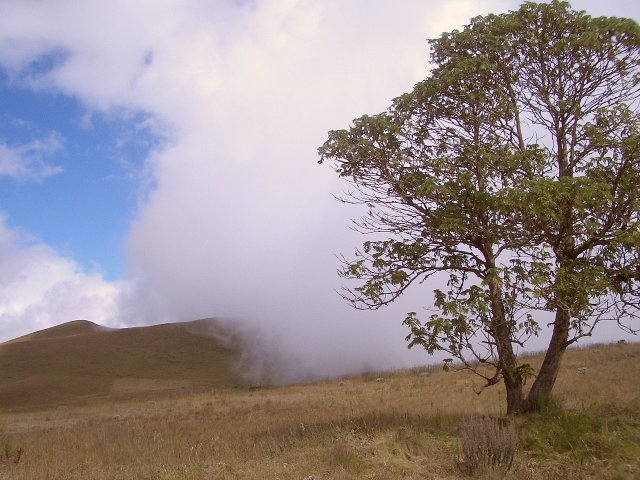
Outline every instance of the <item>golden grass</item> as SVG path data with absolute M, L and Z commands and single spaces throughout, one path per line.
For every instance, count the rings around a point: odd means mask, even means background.
M 138 399 L 125 400 L 99 399 L 89 404 L 0 414 L 0 479 L 304 479 L 312 476 L 318 479 L 467 479 L 455 465 L 459 454 L 458 429 L 464 418 L 476 414 L 501 415 L 504 409 L 502 388 L 487 389 L 479 397 L 472 392 L 479 385 L 470 373 L 435 370 L 425 377 L 414 371 L 384 375 L 382 383 L 370 376 L 268 389 L 218 389 L 200 393 L 188 392 L 152 400 Z M 506 477 L 488 476 L 483 477 L 539 480 L 592 478 L 618 480 L 640 478 L 640 425 L 639 414 L 640 344 L 624 344 L 568 352 L 557 385 L 558 401 L 567 408 L 518 420 L 521 442 L 512 471 Z M 24 450 L 16 463 L 18 449 Z M 577 370 L 582 367 L 589 369 L 583 374 Z

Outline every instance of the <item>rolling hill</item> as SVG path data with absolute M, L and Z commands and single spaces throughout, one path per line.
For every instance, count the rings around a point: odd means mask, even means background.
M 129 398 L 169 394 L 186 390 L 193 391 L 231 387 L 241 384 L 242 380 L 235 367 L 240 357 L 240 352 L 231 335 L 212 319 L 191 322 L 119 329 L 109 329 L 85 320 L 73 321 L 40 331 L 0 344 L 0 409 L 8 410 L 82 402 L 98 397 Z

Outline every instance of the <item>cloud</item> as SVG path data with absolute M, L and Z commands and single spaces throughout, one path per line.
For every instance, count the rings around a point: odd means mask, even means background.
M 3 215 L 0 219 L 0 341 L 12 338 L 73 319 L 89 319 L 104 325 L 118 326 L 118 303 L 119 288 L 117 284 L 105 282 L 98 273 L 86 273 L 73 260 L 60 256 L 50 248 L 16 229 L 7 226 Z
M 328 129 L 345 127 L 355 115 L 383 110 L 394 96 L 403 93 L 424 76 L 427 63 L 424 26 L 433 11 L 413 4 L 415 16 L 400 26 L 387 23 L 398 11 L 381 4 L 368 11 L 367 22 L 358 23 L 360 5 L 340 6 L 315 2 L 264 2 L 254 11 L 246 12 L 238 31 L 228 32 L 229 44 L 223 50 L 197 33 L 176 40 L 181 50 L 198 53 L 200 71 L 187 59 L 176 64 L 176 54 L 158 49 L 140 84 L 152 79 L 156 67 L 166 82 L 173 74 L 162 63 L 162 58 L 172 58 L 172 72 L 189 72 L 188 78 L 176 81 L 189 83 L 172 106 L 171 87 L 157 111 L 172 110 L 177 133 L 174 145 L 151 158 L 157 186 L 139 212 L 128 239 L 129 273 L 137 287 L 127 318 L 150 321 L 216 316 L 230 318 L 281 354 L 284 378 L 407 365 L 425 359 L 420 352 L 407 352 L 401 322 L 409 308 L 406 303 L 377 313 L 353 311 L 334 291 L 341 287 L 336 277 L 336 252 L 349 251 L 362 240 L 347 229 L 350 214 L 329 195 L 341 188 L 329 168 L 316 165 L 316 149 L 324 140 Z
M 354 117 L 384 110 L 394 97 L 408 91 L 428 73 L 427 39 L 467 23 L 472 16 L 518 7 L 516 3 L 498 0 L 489 2 L 407 0 L 400 3 L 377 0 L 268 0 L 256 2 L 202 1 L 103 1 L 60 2 L 6 2 L 0 22 L 0 62 L 22 85 L 72 95 L 94 111 L 142 112 L 164 142 L 146 158 L 148 178 L 141 182 L 141 200 L 126 241 L 127 258 L 126 289 L 121 286 L 117 307 L 113 307 L 114 288 L 48 252 L 70 283 L 96 292 L 96 321 L 116 314 L 128 324 L 155 323 L 213 316 L 228 319 L 274 354 L 262 358 L 280 358 L 281 377 L 287 379 L 408 365 L 429 360 L 420 352 L 407 352 L 402 321 L 406 312 L 428 306 L 432 285 L 421 286 L 390 307 L 376 312 L 355 312 L 334 291 L 340 288 L 335 254 L 351 252 L 364 239 L 348 229 L 349 218 L 359 213 L 334 201 L 331 195 L 344 188 L 327 166 L 318 166 L 316 151 L 330 129 L 345 128 Z M 43 292 L 22 304 L 38 306 L 43 314 L 50 304 Z M 36 63 L 37 58 L 57 52 L 54 62 Z M 26 249 L 23 254 L 29 259 L 40 250 Z M 31 276 L 31 262 L 19 270 Z M 77 299 L 68 296 L 64 301 L 73 306 Z
M 214 316 L 228 319 L 249 336 L 260 339 L 260 351 L 270 351 L 261 358 L 279 358 L 280 378 L 288 379 L 407 365 L 425 360 L 421 352 L 407 352 L 401 322 L 406 312 L 424 305 L 421 295 L 379 312 L 357 312 L 339 299 L 336 253 L 349 252 L 363 240 L 348 228 L 350 215 L 357 215 L 332 199 L 342 187 L 328 167 L 317 165 L 316 150 L 331 128 L 345 128 L 353 117 L 386 109 L 393 97 L 407 91 L 426 74 L 428 58 L 426 40 L 481 13 L 470 1 L 440 2 L 406 1 L 400 6 L 384 1 L 318 1 L 204 2 L 196 0 L 185 2 L 14 2 L 0 21 L 0 61 L 14 72 L 14 78 L 31 88 L 46 89 L 75 96 L 91 109 L 142 111 L 155 121 L 155 133 L 165 138 L 164 148 L 154 151 L 147 161 L 151 188 L 144 194 L 127 239 L 127 286 L 118 305 L 122 320 L 129 323 L 154 323 Z M 42 66 L 35 59 L 56 52 L 65 52 Z M 18 46 L 10 53 L 2 45 Z M 485 12 L 497 3 L 486 2 Z
M 38 181 L 62 172 L 62 168 L 47 161 L 49 157 L 51 157 L 61 149 L 63 144 L 63 139 L 58 133 L 50 133 L 47 137 L 33 140 L 27 143 L 15 146 L 0 142 L 0 176 L 4 176 L 19 180 L 34 180 Z

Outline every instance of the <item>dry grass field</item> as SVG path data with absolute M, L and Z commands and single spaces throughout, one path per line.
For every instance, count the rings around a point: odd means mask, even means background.
M 557 401 L 547 411 L 515 421 L 519 440 L 513 468 L 508 472 L 490 470 L 470 475 L 459 467 L 460 424 L 469 417 L 483 415 L 500 416 L 504 411 L 502 388 L 487 389 L 479 396 L 472 391 L 479 385 L 469 373 L 433 369 L 368 375 L 310 384 L 256 389 L 237 387 L 184 388 L 150 395 L 139 388 L 144 379 L 118 379 L 124 390 L 129 380 L 138 396 L 95 396 L 89 401 L 4 409 L 0 414 L 0 479 L 297 479 L 456 479 L 460 478 L 565 479 L 640 479 L 640 344 L 619 344 L 567 352 L 557 386 Z

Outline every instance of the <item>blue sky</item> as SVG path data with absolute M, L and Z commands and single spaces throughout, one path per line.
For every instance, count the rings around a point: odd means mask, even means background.
M 144 160 L 152 149 L 161 141 L 144 126 L 145 115 L 119 112 L 92 112 L 72 97 L 60 93 L 45 91 L 34 91 L 16 84 L 5 74 L 0 74 L 0 144 L 13 150 L 21 150 L 23 156 L 33 159 L 30 171 L 16 176 L 0 175 L 0 205 L 6 216 L 7 224 L 27 231 L 62 254 L 73 258 L 85 268 L 102 272 L 107 280 L 116 280 L 123 275 L 123 242 L 139 199 L 141 179 L 144 174 Z M 24 149 L 35 142 L 42 142 L 42 149 Z M 33 68 L 31 73 L 37 76 L 39 72 Z
M 238 319 L 243 328 L 274 338 L 287 334 L 286 353 L 339 372 L 344 365 L 403 366 L 422 358 L 419 352 L 407 352 L 400 320 L 423 297 L 419 294 L 380 312 L 355 312 L 337 297 L 336 252 L 349 252 L 363 240 L 347 228 L 354 212 L 336 203 L 331 195 L 344 188 L 327 166 L 318 167 L 316 150 L 329 130 L 346 127 L 354 117 L 384 110 L 392 98 L 407 91 L 427 74 L 428 62 L 426 39 L 464 25 L 474 16 L 517 8 L 518 1 L 408 0 L 399 3 L 385 0 L 265 0 L 250 2 L 187 0 L 40 1 L 0 0 L 0 340 L 80 317 L 115 327 L 214 316 Z M 592 13 L 640 18 L 636 0 L 582 1 L 573 4 Z

